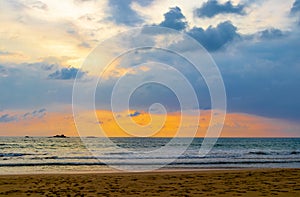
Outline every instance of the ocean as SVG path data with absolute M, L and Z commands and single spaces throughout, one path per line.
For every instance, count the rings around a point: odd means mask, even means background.
M 174 139 L 179 143 L 174 143 L 170 146 L 165 146 L 172 138 L 110 138 L 112 143 L 107 143 L 107 139 L 90 137 L 82 139 L 78 137 L 61 138 L 43 137 L 0 137 L 0 174 L 54 173 L 109 172 L 121 170 L 139 171 L 163 169 L 168 170 L 203 169 L 254 168 L 300 168 L 300 138 L 219 138 L 209 153 L 203 157 L 199 155 L 199 150 L 204 138 L 178 138 Z M 188 147 L 182 154 L 178 155 L 178 150 L 184 146 Z M 142 153 L 156 150 L 155 154 L 146 155 Z M 190 140 L 192 140 L 191 144 L 187 146 Z M 168 147 L 163 150 L 162 147 Z M 88 150 L 86 145 L 88 142 Z

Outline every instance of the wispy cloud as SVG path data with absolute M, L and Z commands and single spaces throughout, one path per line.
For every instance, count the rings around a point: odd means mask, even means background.
M 44 108 L 41 109 L 40 109 L 24 113 L 25 114 L 15 113 L 11 113 L 13 114 L 8 113 L 0 115 L 0 123 L 5 123 L 16 122 L 26 120 L 31 120 L 36 118 L 38 119 L 42 119 L 46 114 L 46 113 L 47 110 Z

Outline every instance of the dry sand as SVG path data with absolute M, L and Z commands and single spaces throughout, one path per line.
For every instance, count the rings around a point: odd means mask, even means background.
M 300 169 L 264 169 L 248 170 L 196 171 L 162 172 L 140 173 L 80 174 L 50 174 L 28 175 L 0 175 L 0 196 L 10 195 L 11 196 L 276 196 L 300 196 Z

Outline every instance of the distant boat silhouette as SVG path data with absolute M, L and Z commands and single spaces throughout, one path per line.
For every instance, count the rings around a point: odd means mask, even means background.
M 88 136 L 85 138 L 96 138 L 98 137 L 92 136 Z
M 63 134 L 59 135 L 52 136 L 55 138 L 68 138 Z

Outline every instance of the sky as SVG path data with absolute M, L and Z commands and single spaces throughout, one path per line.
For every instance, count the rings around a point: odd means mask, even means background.
M 97 86 L 95 94 L 95 110 L 89 108 L 83 103 L 78 103 L 77 109 L 85 129 L 83 133 L 78 131 L 75 126 L 72 108 L 73 85 L 76 77 L 83 95 L 87 92 L 95 80 L 99 79 L 100 71 L 105 69 L 104 62 L 115 58 L 116 52 L 123 51 L 129 46 L 139 44 L 169 47 L 173 49 L 180 49 L 182 53 L 194 57 L 200 54 L 193 46 L 185 43 L 183 35 L 189 36 L 204 47 L 220 72 L 225 87 L 227 112 L 221 136 L 226 137 L 300 137 L 300 17 L 300 0 L 205 0 L 191 1 L 169 0 L 42 0 L 1 0 L 0 5 L 0 73 L 0 136 L 49 136 L 61 133 L 71 136 L 84 135 L 98 135 L 96 127 L 103 128 L 107 136 L 155 136 L 163 137 L 174 136 L 180 123 L 184 132 L 179 136 L 204 136 L 212 116 L 219 110 L 212 106 L 209 89 L 204 78 L 196 73 L 189 63 L 176 54 L 153 50 L 134 50 L 114 60 L 106 71 L 101 73 L 101 83 Z M 128 91 L 137 84 L 149 79 L 162 79 L 183 94 L 187 103 L 192 102 L 193 97 L 189 94 L 185 82 L 176 75 L 185 77 L 193 89 L 199 106 L 185 105 L 186 110 L 200 111 L 200 116 L 180 113 L 181 104 L 172 89 L 159 84 L 145 84 L 136 88 L 129 101 L 130 112 L 123 105 L 118 107 L 117 114 L 112 115 L 112 91 L 117 81 L 121 78 L 127 80 L 119 89 Z M 136 31 L 148 27 L 168 28 L 178 32 L 177 37 L 165 33 L 162 37 L 159 33 Z M 126 30 L 145 36 L 152 35 L 148 39 L 134 40 L 122 39 Z M 97 69 L 89 69 L 83 65 L 93 62 L 92 52 L 98 51 L 97 62 Z M 116 121 L 130 125 L 133 133 L 123 131 Z M 147 133 L 147 128 L 155 128 L 155 132 Z M 96 115 L 98 122 L 90 118 L 91 114 Z M 196 129 L 196 134 L 189 133 L 191 128 Z M 120 92 L 119 99 L 123 99 L 124 94 Z M 151 64 L 155 60 L 162 64 Z M 139 129 L 131 123 L 140 125 Z M 161 103 L 162 107 L 152 103 Z M 195 122 L 194 118 L 199 118 L 199 122 Z M 168 113 L 163 114 L 161 108 Z

